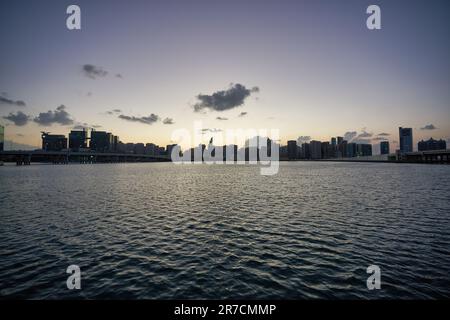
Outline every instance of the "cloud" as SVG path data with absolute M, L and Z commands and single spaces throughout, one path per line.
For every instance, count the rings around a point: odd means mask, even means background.
M 343 138 L 345 138 L 343 139 L 349 142 L 357 136 L 357 132 L 355 131 L 349 131 L 345 133 Z
M 86 76 L 91 79 L 95 79 L 99 77 L 103 77 L 107 76 L 108 72 L 101 67 L 90 64 L 86 64 L 82 66 L 82 69 L 85 75 Z
M 371 140 L 376 141 L 386 141 L 389 140 L 385 137 L 381 136 L 381 137 L 379 136 L 374 138 Z
M 115 75 L 117 78 L 123 79 L 123 78 L 122 74 L 118 73 Z
M 438 129 L 437 127 L 432 124 L 428 124 L 428 125 L 423 126 L 425 127 L 419 128 L 422 130 L 434 130 Z
M 164 123 L 162 124 L 170 125 L 174 124 L 174 122 L 172 118 L 165 118 L 162 122 Z
M 74 123 L 69 114 L 65 109 L 67 108 L 63 105 L 58 106 L 55 111 L 49 111 L 42 113 L 41 113 L 36 117 L 32 120 L 42 126 L 46 126 L 55 124 L 66 125 L 70 125 Z
M 221 116 L 215 118 L 218 120 L 225 121 L 229 119 L 225 117 L 219 117 Z
M 151 125 L 156 122 L 160 120 L 159 116 L 152 113 L 148 116 L 140 117 L 130 116 L 124 115 L 122 114 L 117 117 L 119 118 L 128 121 L 133 122 L 137 122 L 145 124 Z
M 371 142 L 371 140 L 370 139 L 356 138 L 352 140 L 351 139 L 351 143 L 362 144 L 370 144 Z
M 24 101 L 20 100 L 12 100 L 4 96 L 7 94 L 3 93 L 0 96 L 0 105 L 17 106 L 22 107 L 26 106 L 26 103 Z
M 243 117 L 247 115 L 249 113 L 245 112 L 241 112 L 238 116 L 239 117 Z
M 365 131 L 364 131 L 358 135 L 357 138 L 358 139 L 365 138 L 369 138 L 373 136 L 373 134 L 371 133 L 369 133 Z
M 115 109 L 107 111 L 106 110 L 106 114 L 111 115 L 119 113 L 123 112 L 122 111 L 121 109 Z
M 390 134 L 388 133 L 382 133 L 378 134 L 378 136 L 390 136 Z
M 311 141 L 311 137 L 309 136 L 300 136 L 301 137 L 298 137 L 297 142 L 298 144 L 309 143 L 307 142 Z
M 205 109 L 209 109 L 215 111 L 223 111 L 232 109 L 240 106 L 244 104 L 246 98 L 250 96 L 253 93 L 259 92 L 259 88 L 255 87 L 248 89 L 244 86 L 240 84 L 231 84 L 230 88 L 226 90 L 218 91 L 210 95 L 199 94 L 196 98 L 200 101 L 193 106 L 195 112 L 199 112 Z
M 27 124 L 29 120 L 30 117 L 22 112 L 20 111 L 19 110 L 16 114 L 12 113 L 11 112 L 8 116 L 4 116 L 3 118 L 12 122 L 17 126 L 23 126 Z
M 93 125 L 86 123 L 77 123 L 73 128 L 73 130 L 79 130 L 95 128 L 98 129 L 96 128 L 100 128 L 103 126 L 99 125 Z
M 201 128 L 201 132 L 202 134 L 209 133 L 215 133 L 224 131 L 222 129 L 214 128 L 203 128 L 202 130 Z

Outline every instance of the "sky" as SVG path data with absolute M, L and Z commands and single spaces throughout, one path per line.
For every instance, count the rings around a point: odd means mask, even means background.
M 87 127 L 108 131 L 119 136 L 122 142 L 151 142 L 161 145 L 171 144 L 172 131 L 182 128 L 193 130 L 194 121 L 202 121 L 203 127 L 212 131 L 241 128 L 279 129 L 282 145 L 288 140 L 316 140 L 329 141 L 332 136 L 346 136 L 352 141 L 377 144 L 383 139 L 390 141 L 393 149 L 397 147 L 399 126 L 413 128 L 415 145 L 419 139 L 437 138 L 450 139 L 450 1 L 420 1 L 310 0 L 236 0 L 218 1 L 212 0 L 46 1 L 1 0 L 0 5 L 0 124 L 5 125 L 5 139 L 19 145 L 40 146 L 40 130 L 66 135 L 72 128 Z M 66 26 L 66 7 L 76 3 L 81 9 L 81 30 L 68 30 Z M 376 3 L 381 9 L 381 30 L 370 30 L 366 27 L 367 7 Z

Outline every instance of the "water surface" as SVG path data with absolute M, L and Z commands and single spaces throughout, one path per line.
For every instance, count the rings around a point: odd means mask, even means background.
M 222 299 L 227 298 L 305 298 L 420 298 L 450 298 L 450 166 L 401 164 L 284 162 L 276 176 L 261 176 L 258 166 L 224 165 L 176 165 L 169 163 L 125 164 L 0 166 L 0 298 L 146 298 L 153 299 L 198 298 Z M 66 288 L 66 268 L 73 264 L 79 265 L 82 273 L 82 290 L 71 291 Z M 382 290 L 369 291 L 366 286 L 366 268 L 373 263 L 381 268 Z

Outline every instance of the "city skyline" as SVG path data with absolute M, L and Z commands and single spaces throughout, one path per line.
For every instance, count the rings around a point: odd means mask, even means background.
M 387 138 L 393 150 L 398 149 L 398 126 L 411 127 L 414 131 L 414 151 L 419 140 L 438 139 L 450 140 L 450 121 L 449 109 L 450 63 L 446 58 L 450 50 L 447 39 L 450 34 L 448 26 L 449 4 L 442 1 L 431 7 L 419 1 L 408 1 L 408 15 L 403 14 L 404 2 L 378 1 L 382 11 L 383 26 L 381 30 L 369 31 L 365 25 L 367 2 L 354 1 L 338 4 L 331 1 L 283 1 L 283 6 L 272 0 L 253 5 L 251 1 L 225 4 L 202 1 L 175 2 L 171 3 L 137 1 L 125 9 L 122 2 L 78 2 L 82 13 L 82 31 L 68 31 L 65 26 L 67 2 L 49 1 L 34 3 L 3 1 L 1 11 L 8 13 L 0 23 L 2 36 L 10 46 L 2 53 L 0 83 L 0 121 L 5 127 L 5 140 L 36 147 L 40 145 L 40 131 L 65 134 L 73 128 L 88 127 L 114 132 L 125 142 L 151 142 L 161 145 L 171 144 L 171 132 L 178 128 L 192 128 L 193 121 L 200 120 L 210 129 L 263 128 L 280 128 L 281 144 L 308 137 L 312 140 L 328 141 L 330 137 L 343 136 L 376 145 Z M 112 9 L 105 12 L 104 5 Z

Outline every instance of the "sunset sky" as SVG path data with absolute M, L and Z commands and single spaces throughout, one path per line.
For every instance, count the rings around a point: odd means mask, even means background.
M 450 1 L 419 1 L 251 0 L 77 1 L 37 1 L 1 0 L 0 5 L 0 33 L 2 41 L 0 56 L 0 124 L 5 125 L 5 140 L 35 146 L 40 146 L 40 130 L 66 134 L 74 127 L 86 126 L 115 133 L 124 142 L 152 142 L 162 145 L 170 144 L 171 132 L 180 128 L 192 129 L 194 121 L 201 120 L 206 129 L 253 128 L 280 129 L 281 142 L 303 136 L 325 141 L 337 135 L 378 144 L 381 138 L 388 138 L 395 148 L 399 126 L 413 127 L 415 144 L 421 138 L 450 138 Z M 382 30 L 368 30 L 366 26 L 366 9 L 372 3 L 381 7 Z M 81 30 L 66 29 L 66 7 L 74 3 L 81 7 Z

